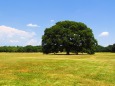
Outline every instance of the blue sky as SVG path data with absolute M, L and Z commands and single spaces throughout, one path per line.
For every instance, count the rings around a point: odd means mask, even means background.
M 0 0 L 0 46 L 11 45 L 9 46 L 13 46 L 20 45 L 18 46 L 33 45 L 40 45 L 41 43 L 41 38 L 44 33 L 44 30 L 49 27 L 50 27 L 59 21 L 69 20 L 78 22 L 82 22 L 84 23 L 93 30 L 94 35 L 100 45 L 106 46 L 111 44 L 115 43 L 115 0 Z

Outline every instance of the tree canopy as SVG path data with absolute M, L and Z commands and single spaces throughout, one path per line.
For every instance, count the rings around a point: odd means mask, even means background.
M 74 53 L 78 54 L 78 52 L 84 52 L 90 54 L 94 54 L 94 50 L 97 44 L 97 42 L 95 38 L 94 37 L 92 30 L 83 23 L 79 22 L 71 21 L 61 21 L 59 22 L 58 22 L 53 26 L 49 28 L 46 28 L 45 32 L 44 30 L 44 35 L 42 37 L 42 41 L 43 53 L 47 54 L 50 53 L 56 53 L 61 52 L 65 50 L 68 55 L 70 52 L 74 52 Z

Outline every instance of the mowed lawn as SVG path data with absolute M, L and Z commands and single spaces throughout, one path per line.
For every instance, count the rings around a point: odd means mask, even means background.
M 115 86 L 115 53 L 97 53 L 94 55 L 59 55 L 44 55 L 41 53 L 0 53 L 0 86 Z

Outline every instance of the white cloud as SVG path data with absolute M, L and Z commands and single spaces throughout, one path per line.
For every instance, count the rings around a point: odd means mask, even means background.
M 101 37 L 105 37 L 109 36 L 109 32 L 103 32 L 98 36 Z
M 5 26 L 0 26 L 0 34 L 8 37 L 11 38 L 15 36 L 26 37 L 31 37 L 35 35 L 35 33 L 33 32 L 29 33 L 31 32 L 28 32 L 21 30 L 16 29 L 11 27 Z
M 31 39 L 25 44 L 28 45 L 38 45 L 39 42 L 35 39 Z
M 5 45 L 19 45 L 23 46 L 24 45 L 25 46 L 27 42 L 31 40 L 31 39 L 35 39 L 36 35 L 36 33 L 34 32 L 29 32 L 22 30 L 18 30 L 18 29 L 6 26 L 0 26 L 0 38 L 1 42 L 0 40 L 0 45 L 4 46 Z M 34 41 L 33 45 L 34 43 L 34 45 L 38 43 Z M 30 44 L 32 44 L 31 42 Z
M 33 24 L 31 23 L 26 25 L 29 27 L 41 27 L 36 24 Z
M 10 40 L 11 43 L 16 43 L 20 41 L 17 40 Z
M 56 20 L 50 20 L 50 22 L 54 22 Z
M 53 26 L 55 24 L 55 20 L 51 19 L 53 20 L 50 20 L 50 26 Z

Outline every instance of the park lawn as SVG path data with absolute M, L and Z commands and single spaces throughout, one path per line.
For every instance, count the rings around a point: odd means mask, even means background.
M 49 54 L 51 55 L 44 55 L 41 53 L 0 53 L 0 86 L 115 86 L 115 53 L 97 53 L 94 55 L 62 55 L 64 54 L 55 55 Z

